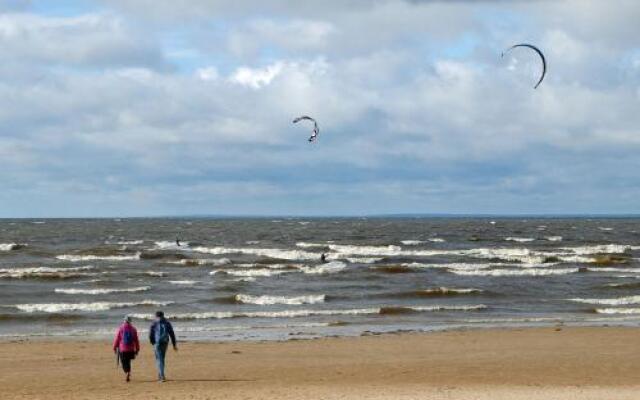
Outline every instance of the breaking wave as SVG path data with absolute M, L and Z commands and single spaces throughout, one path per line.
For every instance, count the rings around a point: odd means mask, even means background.
M 144 275 L 154 277 L 165 277 L 166 275 L 166 273 L 158 271 L 146 271 L 145 270 Z
M 469 276 L 539 276 L 564 275 L 579 272 L 579 268 L 550 269 L 548 268 L 525 268 L 521 269 L 488 269 L 466 270 L 450 270 L 455 274 Z
M 144 286 L 140 287 L 118 289 L 116 288 L 110 289 L 87 289 L 65 288 L 55 288 L 55 293 L 70 294 L 74 294 L 97 295 L 101 294 L 124 293 L 131 293 L 148 291 L 150 288 L 150 286 Z
M 329 249 L 340 254 L 345 255 L 365 256 L 369 255 L 376 256 L 390 256 L 399 255 L 403 253 L 402 248 L 398 246 L 393 245 L 385 246 L 368 246 L 346 245 L 340 245 L 332 244 L 328 245 Z
M 342 271 L 348 266 L 344 263 L 339 261 L 333 261 L 328 263 L 322 264 L 315 266 L 301 266 L 300 270 L 306 274 L 328 274 L 337 273 Z
M 167 281 L 171 284 L 175 285 L 188 286 L 192 286 L 198 283 L 197 281 L 191 280 L 174 280 L 172 281 Z
M 579 246 L 575 247 L 568 247 L 560 248 L 560 250 L 568 251 L 580 255 L 610 254 L 621 254 L 626 252 L 630 250 L 634 250 L 638 249 L 638 246 L 623 245 L 615 244 L 609 244 L 607 245 Z
M 240 277 L 267 277 L 274 276 L 286 273 L 293 272 L 292 270 L 280 269 L 262 268 L 257 269 L 231 269 L 219 270 L 210 272 L 210 275 L 215 275 L 219 273 L 223 273 L 231 276 Z
M 383 258 L 375 257 L 349 257 L 345 259 L 350 263 L 357 264 L 372 264 L 377 262 L 383 260 Z
M 318 243 L 298 242 L 296 244 L 297 247 L 304 248 L 326 248 L 327 246 L 327 244 Z
M 284 296 L 270 296 L 266 295 L 260 296 L 255 296 L 243 294 L 237 294 L 235 297 L 235 301 L 239 303 L 262 305 L 273 305 L 277 304 L 292 305 L 315 304 L 325 302 L 325 295 L 309 295 L 288 297 Z
M 590 267 L 586 269 L 590 272 L 614 272 L 635 273 L 640 273 L 640 268 L 634 268 L 614 267 Z
M 520 243 L 532 242 L 536 240 L 533 238 L 529 238 L 511 237 L 506 237 L 505 240 L 508 241 L 512 241 Z
M 410 246 L 418 245 L 426 243 L 425 241 L 419 240 L 402 240 L 401 242 L 403 245 Z
M 27 246 L 23 244 L 13 243 L 0 243 L 0 251 L 9 251 L 18 250 L 23 248 Z
M 628 297 L 612 298 L 608 299 L 580 298 L 575 298 L 569 299 L 570 301 L 582 303 L 601 305 L 627 305 L 640 304 L 640 296 L 626 296 Z
M 157 250 L 187 250 L 189 246 L 189 242 L 185 241 L 181 241 L 181 245 L 179 247 L 175 241 L 158 241 L 154 243 L 156 251 Z
M 207 247 L 200 246 L 192 249 L 193 251 L 202 253 L 222 255 L 223 254 L 245 254 L 261 256 L 275 259 L 292 260 L 312 260 L 320 258 L 320 254 L 297 250 L 272 249 L 266 248 L 238 248 L 216 247 L 209 248 Z
M 165 306 L 173 303 L 171 302 L 162 302 L 149 300 L 145 300 L 140 302 L 103 302 L 81 303 L 55 303 L 33 304 L 19 304 L 11 306 L 23 312 L 32 313 L 40 312 L 47 313 L 54 313 L 80 311 L 85 312 L 90 312 L 105 311 L 116 308 L 123 308 L 139 306 Z
M 414 246 L 424 244 L 429 242 L 434 243 L 442 243 L 446 241 L 442 238 L 434 237 L 433 238 L 429 238 L 425 240 L 404 240 L 400 241 L 400 243 L 406 246 Z
M 23 279 L 27 279 L 31 278 L 36 279 L 64 279 L 92 275 L 85 272 L 95 268 L 92 266 L 83 266 L 85 267 L 63 268 L 43 267 L 21 268 L 14 268 L 0 269 L 0 278 Z
M 640 308 L 597 308 L 594 312 L 601 314 L 640 314 Z
M 255 318 L 290 318 L 314 316 L 365 315 L 385 315 L 397 313 L 451 311 L 476 311 L 486 309 L 487 305 L 445 305 L 423 306 L 410 306 L 365 308 L 353 309 L 321 310 L 293 310 L 271 311 L 239 312 L 224 311 L 218 312 L 187 313 L 170 315 L 169 318 L 180 320 L 201 319 Z M 151 314 L 132 314 L 133 317 L 141 319 L 152 319 L 155 317 Z
M 112 241 L 108 241 L 108 240 L 104 243 L 110 245 L 110 244 L 123 245 L 140 245 L 144 244 L 144 240 L 128 240 Z
M 125 261 L 140 260 L 140 253 L 137 253 L 133 255 L 114 255 L 110 256 L 92 255 L 72 255 L 66 254 L 55 256 L 59 260 L 74 262 L 89 261 Z
M 203 265 L 220 266 L 227 265 L 232 263 L 230 259 L 226 258 L 221 258 L 219 259 L 184 259 L 177 261 L 171 261 L 168 263 L 174 264 L 178 264 L 186 266 L 198 266 Z

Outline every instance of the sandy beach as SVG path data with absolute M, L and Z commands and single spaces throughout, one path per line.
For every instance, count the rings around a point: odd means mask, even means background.
M 156 383 L 151 348 L 145 345 L 134 365 L 133 382 L 125 384 L 121 371 L 116 369 L 108 341 L 51 340 L 0 342 L 0 399 L 320 399 L 603 399 L 637 399 L 639 395 L 638 374 L 640 351 L 637 346 L 638 330 L 633 328 L 543 328 L 459 331 L 281 342 L 183 343 L 178 352 L 169 354 L 168 383 Z

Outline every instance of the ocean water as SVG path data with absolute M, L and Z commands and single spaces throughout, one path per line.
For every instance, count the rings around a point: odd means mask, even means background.
M 0 338 L 47 336 L 110 336 L 125 314 L 132 314 L 139 329 L 145 332 L 156 309 L 162 309 L 172 319 L 180 337 L 195 340 L 281 340 L 413 330 L 434 330 L 467 327 L 636 324 L 640 323 L 640 219 L 475 218 L 195 219 L 146 219 L 0 220 Z

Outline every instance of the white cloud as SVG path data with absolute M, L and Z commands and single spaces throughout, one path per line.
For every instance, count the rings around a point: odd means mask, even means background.
M 51 63 L 65 65 L 103 66 L 108 65 L 132 66 L 139 65 L 159 67 L 164 65 L 160 50 L 148 36 L 138 33 L 115 15 L 103 14 L 88 14 L 75 17 L 47 17 L 24 13 L 0 14 L 0 52 L 12 55 L 6 62 L 13 63 L 19 62 L 32 63 Z
M 304 20 L 280 21 L 266 19 L 250 20 L 247 24 L 235 30 L 229 35 L 228 45 L 232 53 L 240 57 L 255 56 L 263 46 L 277 46 L 288 50 L 309 52 L 323 50 L 332 44 L 332 34 L 336 32 L 333 25 L 324 21 Z
M 0 49 L 12 56 L 0 69 L 0 178 L 5 184 L 0 203 L 7 215 L 50 214 L 95 214 L 372 212 L 507 212 L 637 211 L 640 122 L 640 77 L 636 66 L 638 46 L 623 35 L 640 32 L 640 25 L 629 22 L 640 6 L 621 0 L 610 11 L 591 1 L 575 13 L 578 2 L 425 2 L 418 5 L 402 1 L 328 2 L 319 9 L 306 2 L 241 2 L 192 2 L 189 8 L 176 3 L 135 1 L 104 11 L 69 17 L 11 13 L 0 15 Z M 532 89 L 540 62 L 522 51 L 503 61 L 499 55 L 504 45 L 526 35 L 543 47 L 549 60 L 549 75 L 537 91 Z M 307 144 L 308 127 L 290 124 L 293 117 L 303 114 L 313 115 L 320 123 L 319 143 Z M 619 26 L 592 20 L 598 12 L 609 13 Z M 559 23 L 575 14 L 583 22 Z M 159 15 L 142 16 L 144 7 Z M 185 30 L 183 17 L 193 18 Z
M 271 65 L 261 68 L 240 67 L 234 72 L 230 78 L 230 81 L 242 85 L 257 89 L 263 86 L 270 84 L 272 80 L 282 72 L 284 65 L 282 62 L 278 62 Z

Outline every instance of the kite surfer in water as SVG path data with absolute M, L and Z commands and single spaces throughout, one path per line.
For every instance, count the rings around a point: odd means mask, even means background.
M 178 238 L 176 238 L 176 244 L 179 248 L 181 246 L 180 239 Z
M 320 259 L 322 263 L 326 263 L 326 255 L 323 253 L 322 252 Z

